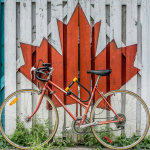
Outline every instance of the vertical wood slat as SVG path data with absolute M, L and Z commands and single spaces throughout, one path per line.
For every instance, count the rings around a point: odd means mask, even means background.
M 134 12 L 137 12 L 137 0 L 133 1 L 128 0 L 127 2 L 126 9 L 126 18 L 127 16 L 126 21 L 126 47 L 127 45 L 126 50 L 126 78 L 128 79 L 131 74 L 132 74 L 134 70 L 132 72 L 130 69 L 132 62 L 131 64 L 132 59 L 134 56 L 134 50 L 133 52 L 132 48 L 128 47 L 129 46 L 137 43 L 137 13 Z M 131 91 L 137 93 L 137 75 L 136 75 L 130 80 L 131 81 L 127 83 L 129 84 L 126 84 L 126 89 Z
M 5 1 L 5 97 L 6 97 L 10 94 L 16 91 L 16 1 L 14 0 L 10 0 L 12 1 Z M 7 113 L 10 111 L 6 109 L 5 110 L 5 122 L 6 126 L 5 127 L 5 131 L 9 133 L 9 130 L 10 128 L 7 124 L 6 120 L 7 120 L 6 116 L 8 116 L 14 118 L 16 117 L 16 113 L 15 110 L 13 114 Z M 11 125 L 11 129 L 12 128 L 15 127 L 15 123 L 12 123 Z M 15 109 L 15 106 L 14 107 Z
M 16 91 L 16 4 L 15 0 L 11 0 L 13 1 L 6 1 L 5 4 L 5 87 L 5 97 L 6 97 L 13 92 Z M 7 73 L 10 72 L 11 72 L 11 74 Z M 13 81 L 12 79 L 13 77 Z
M 31 11 L 32 4 L 31 0 L 30 1 L 26 1 L 24 0 L 20 2 L 20 27 L 19 32 L 20 36 L 19 43 L 21 42 L 22 43 L 31 44 L 32 42 L 32 32 L 31 23 L 32 25 L 31 17 L 31 13 L 32 9 Z M 32 88 L 32 83 L 26 78 L 21 74 L 19 73 L 21 77 L 20 81 L 21 85 L 20 87 L 21 89 Z M 29 55 L 27 56 L 25 56 L 31 58 L 30 63 L 29 62 L 27 67 L 30 68 L 32 67 L 32 57 L 31 57 L 32 53 L 31 46 L 27 49 L 29 53 Z M 20 48 L 19 49 L 20 56 L 19 56 L 21 60 L 23 59 L 22 56 L 22 52 Z M 21 67 L 22 66 L 24 62 L 20 62 L 22 63 Z M 24 70 L 27 71 L 29 70 Z
M 89 14 L 85 16 L 83 9 L 83 8 L 79 7 L 79 28 L 80 46 L 80 83 L 86 87 L 90 92 L 91 90 L 91 74 L 87 74 L 87 71 L 91 69 L 91 45 L 90 40 L 91 36 L 90 29 L 91 31 L 90 25 L 88 21 L 89 19 L 90 21 L 90 14 Z M 89 96 L 88 95 L 85 90 L 81 87 L 80 88 L 80 99 L 85 100 L 87 100 Z M 84 5 L 85 8 L 84 9 L 89 9 L 90 3 L 90 1 L 82 1 L 81 6 Z M 86 4 L 87 7 L 85 7 L 85 2 Z
M 66 30 L 67 41 L 66 46 L 66 51 L 64 48 L 64 54 L 66 58 L 66 62 L 65 66 L 66 66 L 64 74 L 66 74 L 65 79 L 65 87 L 69 85 L 72 81 L 74 77 L 78 77 L 78 7 L 76 4 L 76 7 L 72 16 L 67 25 Z M 76 116 L 76 106 L 75 101 L 68 97 L 66 97 L 66 104 L 68 104 L 67 107 L 70 110 L 72 110 L 74 116 Z M 68 5 L 67 20 L 70 18 L 68 18 L 70 14 L 73 10 L 71 9 L 74 9 L 74 6 L 70 6 L 74 1 L 68 1 Z M 72 119 L 67 113 L 66 115 L 66 125 L 67 127 L 71 125 Z M 78 87 L 76 83 L 71 87 L 71 89 L 76 95 L 78 95 Z
M 141 6 L 138 6 L 137 11 L 137 65 L 139 69 L 141 69 L 142 57 L 142 43 L 141 28 Z M 136 114 L 136 132 L 139 136 L 140 135 L 141 129 L 141 105 L 139 101 L 136 105 L 137 109 Z M 141 98 L 141 72 L 137 74 L 137 93 Z M 139 65 L 140 63 L 140 67 Z
M 150 1 L 148 0 L 143 0 L 142 3 L 142 14 L 141 12 L 142 18 L 142 60 L 141 77 L 141 96 L 142 98 L 146 103 L 149 109 L 150 109 L 149 95 L 150 91 L 150 77 L 149 79 L 150 71 L 150 58 L 149 60 L 150 52 L 149 48 L 150 46 L 150 20 L 149 22 L 150 14 Z
M 106 68 L 106 16 L 105 14 L 106 10 L 105 4 L 105 0 L 95 0 L 94 5 L 94 22 L 95 26 L 94 27 L 95 37 L 94 41 L 95 53 L 95 70 L 105 70 Z M 99 90 L 105 93 L 106 93 L 106 77 L 102 77 L 99 82 L 98 86 Z M 99 97 L 99 96 L 97 92 L 95 92 L 95 102 Z M 95 77 L 95 83 L 97 79 L 97 74 Z M 98 36 L 96 35 L 97 33 L 98 35 Z M 102 105 L 103 107 L 103 104 Z
M 1 69 L 0 76 L 0 107 L 5 98 L 4 93 L 5 95 L 4 88 L 4 84 L 5 86 L 4 79 L 4 2 L 1 0 L 0 3 L 0 71 Z M 4 121 L 2 123 L 4 126 Z M 0 134 L 1 136 L 1 132 Z
M 121 51 L 117 50 L 117 49 L 121 47 L 121 2 L 120 0 L 116 0 L 116 1 L 111 0 L 110 5 L 110 37 L 110 41 L 112 41 L 110 45 L 110 68 L 112 69 L 112 73 L 110 75 L 110 91 L 113 90 L 119 89 L 121 86 L 121 79 L 122 81 L 121 74 L 121 66 L 122 68 L 121 57 L 122 59 Z
M 51 1 L 51 18 L 52 32 L 51 39 L 53 43 L 58 44 L 58 41 L 60 41 L 61 45 L 61 52 L 56 51 L 55 47 L 51 47 L 51 62 L 54 69 L 52 77 L 52 82 L 53 82 L 59 86 L 63 89 L 64 89 L 64 82 L 63 57 L 63 22 L 62 24 L 63 18 L 63 4 L 62 0 L 54 1 L 55 0 Z M 60 108 L 57 108 L 59 115 L 59 123 L 60 121 L 57 132 L 57 137 L 62 131 L 63 127 L 62 127 L 64 124 L 64 110 L 62 107 L 58 107 Z M 56 92 L 57 95 L 61 100 L 64 104 L 64 94 L 57 89 L 58 88 L 52 87 L 52 90 Z M 57 106 L 60 106 L 59 102 L 56 102 L 55 98 L 53 96 L 52 99 Z

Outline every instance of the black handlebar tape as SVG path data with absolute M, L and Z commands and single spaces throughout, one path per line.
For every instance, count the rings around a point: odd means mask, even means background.
M 49 81 L 47 79 L 43 79 L 39 77 L 38 77 L 37 73 L 40 73 L 39 70 L 47 69 L 48 71 L 48 68 L 46 67 L 39 67 L 41 68 L 37 68 L 35 71 L 35 75 L 37 79 L 41 81 L 45 82 Z

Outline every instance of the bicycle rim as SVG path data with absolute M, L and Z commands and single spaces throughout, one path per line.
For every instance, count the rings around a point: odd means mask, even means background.
M 58 124 L 58 116 L 56 108 L 52 101 L 51 102 L 50 98 L 45 95 L 44 96 L 40 106 L 38 110 L 34 116 L 28 121 L 27 119 L 34 111 L 38 103 L 40 96 L 36 90 L 22 90 L 15 92 L 8 97 L 3 103 L 0 110 L 0 129 L 2 134 L 7 141 L 12 145 L 20 149 L 26 149 L 44 146 L 44 145 L 50 141 L 56 132 Z
M 92 126 L 92 131 L 97 140 L 102 144 L 107 147 L 113 149 L 127 149 L 132 148 L 132 147 L 137 145 L 145 136 L 148 130 L 149 126 L 149 112 L 147 107 L 144 101 L 137 95 L 129 91 L 119 90 L 115 91 L 112 91 L 105 94 L 105 96 L 107 100 L 118 116 L 124 119 L 124 120 L 117 123 L 112 123 L 100 125 Z M 118 119 L 116 115 L 109 109 L 108 105 L 104 102 L 103 98 L 99 98 L 95 104 L 92 110 L 90 121 L 90 122 L 97 121 L 101 122 L 102 121 L 114 120 L 115 121 Z

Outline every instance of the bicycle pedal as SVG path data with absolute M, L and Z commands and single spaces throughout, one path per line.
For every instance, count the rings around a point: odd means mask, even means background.
M 68 131 L 72 129 L 71 127 L 66 127 L 65 131 Z

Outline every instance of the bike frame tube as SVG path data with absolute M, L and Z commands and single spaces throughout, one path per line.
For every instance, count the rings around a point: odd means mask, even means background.
M 67 92 L 62 89 L 51 81 L 49 79 L 48 82 L 45 83 L 42 93 L 37 106 L 35 110 L 31 116 L 27 118 L 29 119 L 28 120 L 36 113 L 39 108 L 39 107 L 41 103 L 46 90 L 47 88 L 52 94 L 53 92 L 53 95 L 55 98 L 62 106 L 75 121 L 76 119 L 76 118 L 69 110 L 61 101 L 57 96 L 52 90 L 49 86 L 48 83 L 50 83 L 51 84 L 62 92 L 66 94 Z M 112 108 L 104 97 L 99 91 L 97 88 L 97 86 L 94 86 L 94 89 L 93 89 L 91 97 L 89 101 L 88 106 L 87 106 L 74 97 L 70 95 L 68 96 L 71 98 L 81 105 L 86 108 L 85 112 L 83 116 L 83 121 L 82 119 L 81 124 L 83 124 L 85 120 L 89 109 L 95 92 L 95 89 L 105 101 L 108 105 L 110 108 L 118 118 L 118 120 L 116 121 L 111 120 L 107 121 L 103 121 L 99 123 L 99 125 L 104 124 L 112 123 L 117 122 L 119 122 L 120 119 L 123 119 L 119 117 Z
M 36 113 L 39 108 L 41 103 L 46 90 L 46 88 L 44 87 L 41 95 L 37 106 L 35 110 L 31 116 L 27 118 L 29 119 L 28 120 L 30 120 L 31 117 Z
M 105 101 L 109 107 L 118 118 L 119 119 L 121 119 L 116 113 L 111 106 L 107 101 L 105 97 L 104 99 L 103 93 L 102 95 L 99 90 L 96 88 L 96 90 Z

